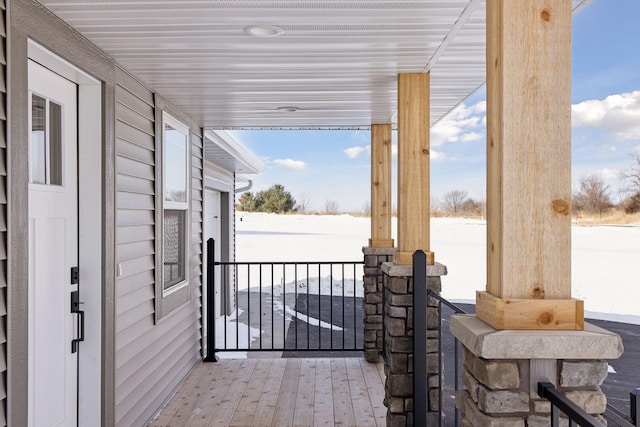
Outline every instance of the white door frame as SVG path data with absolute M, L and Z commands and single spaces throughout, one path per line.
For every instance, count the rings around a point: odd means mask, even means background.
M 102 249 L 103 245 L 103 228 L 114 225 L 103 224 L 102 160 L 103 145 L 102 96 L 102 83 L 32 40 L 28 40 L 28 58 L 78 84 L 78 173 L 79 241 L 80 296 L 85 314 L 85 341 L 79 345 L 79 376 L 78 389 L 79 410 L 78 425 L 101 425 L 102 371 L 102 310 L 103 268 L 114 268 L 103 265 Z
M 204 191 L 204 207 L 203 211 L 204 219 L 204 242 L 205 264 L 203 278 L 204 287 L 203 288 L 203 295 L 204 301 L 208 301 L 208 290 L 207 286 L 209 273 L 208 266 L 209 255 L 207 242 L 209 238 L 213 236 L 217 236 L 217 242 L 214 238 L 214 255 L 216 261 L 221 261 L 222 238 L 222 226 L 221 222 L 222 212 L 222 192 L 218 190 L 205 186 Z M 215 313 L 218 317 L 222 315 L 221 304 L 220 306 L 222 293 L 220 287 L 220 283 L 216 283 L 215 288 L 214 301 Z M 210 220 L 208 217 L 214 214 L 218 215 L 217 230 L 210 229 Z M 207 323 L 208 312 L 210 309 L 205 302 L 206 309 L 203 313 L 203 322 L 205 334 L 208 336 Z M 217 201 L 215 208 L 217 208 L 217 212 L 210 212 L 211 208 L 210 197 L 215 197 Z M 216 267 L 216 276 L 220 280 L 220 274 L 221 266 Z

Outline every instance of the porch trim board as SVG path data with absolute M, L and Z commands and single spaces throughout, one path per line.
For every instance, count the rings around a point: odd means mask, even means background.
M 476 296 L 476 313 L 479 318 L 497 329 L 531 330 L 544 329 L 555 330 L 553 329 L 584 330 L 584 301 L 576 299 L 540 299 L 536 300 L 526 299 L 516 299 L 498 298 L 487 292 L 477 291 Z
M 0 337 L 0 358 L 3 362 L 0 366 L 0 390 L 3 396 L 0 400 L 0 426 L 6 425 L 7 421 L 7 392 L 7 370 L 8 350 L 7 341 L 8 315 L 9 308 L 7 303 L 11 291 L 8 287 L 8 235 L 7 231 L 8 227 L 7 214 L 8 185 L 7 181 L 8 175 L 8 125 L 7 120 L 8 112 L 7 65 L 6 48 L 0 51 L 0 174 Z M 5 1 L 1 0 L 0 5 L 0 23 L 4 29 L 8 28 L 8 14 Z M 0 34 L 0 46 L 6 46 L 7 40 L 6 31 Z

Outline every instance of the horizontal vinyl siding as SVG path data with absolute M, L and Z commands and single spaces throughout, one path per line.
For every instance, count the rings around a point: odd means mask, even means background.
M 116 88 L 116 261 L 120 266 L 116 284 L 116 341 L 115 380 L 116 426 L 143 426 L 159 409 L 200 357 L 200 291 L 201 273 L 192 267 L 189 279 L 193 291 L 191 301 L 155 322 L 155 300 L 156 278 L 160 278 L 155 269 L 160 253 L 156 253 L 156 236 L 160 236 L 163 224 L 156 224 L 155 211 L 161 208 L 160 189 L 155 180 L 157 170 L 155 149 L 161 149 L 160 138 L 155 135 L 157 113 L 155 109 L 154 94 L 122 70 L 116 69 Z M 201 210 L 202 142 L 194 137 L 195 152 L 200 156 L 193 160 L 192 196 L 196 197 L 193 202 L 191 237 L 190 263 L 200 259 L 202 219 Z
M 204 163 L 202 155 L 203 149 L 203 140 L 199 135 L 192 134 L 191 162 L 192 176 L 191 201 L 191 236 L 190 259 L 189 267 L 191 279 L 196 286 L 192 286 L 193 292 L 192 299 L 197 304 L 198 322 L 198 330 L 201 334 L 201 309 L 204 303 L 201 299 L 202 281 L 203 275 L 202 271 L 203 259 L 203 195 L 204 184 L 203 180 L 204 172 Z M 199 334 L 198 339 L 201 344 L 201 337 Z
M 6 49 L 6 17 L 5 2 L 0 0 L 0 124 L 0 426 L 6 426 L 6 389 L 7 367 L 6 361 L 7 313 L 6 296 L 7 286 L 6 265 L 7 259 L 6 250 L 7 240 L 6 205 L 7 201 L 6 192 L 6 131 L 7 127 L 6 118 L 6 89 L 7 85 L 6 78 L 6 59 L 5 55 Z

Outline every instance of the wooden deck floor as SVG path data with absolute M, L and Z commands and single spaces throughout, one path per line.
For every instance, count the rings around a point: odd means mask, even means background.
M 278 426 L 364 426 L 369 427 L 385 425 L 386 409 L 383 404 L 384 392 L 384 373 L 382 364 L 370 364 L 361 358 L 328 358 L 306 359 L 289 358 L 285 359 L 222 359 L 216 363 L 200 363 L 190 374 L 176 394 L 149 426 L 195 426 L 205 427 L 222 426 L 245 427 Z

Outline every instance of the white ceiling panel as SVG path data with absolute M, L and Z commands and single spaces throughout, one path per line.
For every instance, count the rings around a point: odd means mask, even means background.
M 294 0 L 193 0 L 39 0 L 48 8 L 112 56 L 126 69 L 210 129 L 257 128 L 367 128 L 373 123 L 389 123 L 396 114 L 396 74 L 431 71 L 432 97 L 432 124 L 439 120 L 485 82 L 485 0 L 424 0 L 420 1 L 382 0 L 330 0 L 316 1 Z M 269 25 L 281 28 L 281 34 L 271 37 L 255 37 L 244 31 L 250 25 Z M 574 0 L 574 10 L 590 0 Z M 295 107 L 296 111 L 287 111 L 284 107 Z

